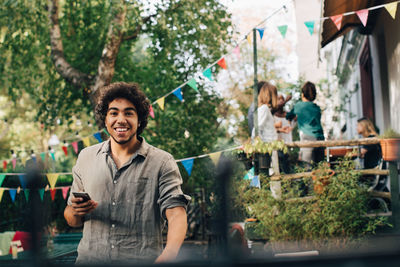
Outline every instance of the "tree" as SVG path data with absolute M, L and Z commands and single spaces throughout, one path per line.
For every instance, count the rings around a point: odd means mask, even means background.
M 56 118 L 63 117 L 68 119 L 69 115 L 92 110 L 101 87 L 115 80 L 136 81 L 145 89 L 150 99 L 168 92 L 187 78 L 191 74 L 217 59 L 224 51 L 224 45 L 229 36 L 230 18 L 224 7 L 216 0 L 186 1 L 159 1 L 154 5 L 141 1 L 109 1 L 101 0 L 81 1 L 67 0 L 63 1 L 49 0 L 47 4 L 42 1 L 6 1 L 1 4 L 1 61 L 6 63 L 0 67 L 2 75 L 2 89 L 17 99 L 24 90 L 33 97 L 39 106 L 38 117 L 48 125 L 54 124 Z M 158 80 L 158 87 L 153 86 L 153 80 Z

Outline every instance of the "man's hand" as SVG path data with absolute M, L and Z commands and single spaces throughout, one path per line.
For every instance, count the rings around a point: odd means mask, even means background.
M 84 202 L 80 202 L 84 199 L 80 198 L 71 197 L 71 201 L 72 203 L 71 205 L 67 205 L 64 211 L 64 216 L 69 226 L 74 227 L 80 227 L 82 224 L 82 217 L 91 212 L 98 206 L 97 202 L 93 200 L 91 200 Z
M 78 216 L 82 217 L 91 212 L 96 208 L 98 204 L 97 202 L 93 200 L 89 200 L 85 202 L 81 202 L 84 200 L 82 198 L 78 198 L 72 197 L 71 200 L 72 204 L 71 207 L 72 207 L 74 212 L 74 216 Z
M 171 262 L 175 259 L 178 254 L 180 248 L 185 238 L 187 229 L 187 217 L 185 208 L 180 206 L 165 210 L 167 211 L 165 213 L 168 222 L 168 226 L 167 241 L 166 246 L 162 253 L 155 261 L 155 263 Z

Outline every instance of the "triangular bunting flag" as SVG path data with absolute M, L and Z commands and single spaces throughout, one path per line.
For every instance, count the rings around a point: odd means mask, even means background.
M 18 175 L 20 182 L 21 185 L 24 190 L 26 187 L 26 181 L 25 177 L 26 179 L 25 175 Z
M 28 189 L 24 189 L 24 193 L 27 203 L 29 200 L 29 196 L 30 190 Z
M 257 32 L 258 31 L 260 36 L 260 40 L 262 40 L 264 33 L 264 28 L 257 28 Z
M 307 21 L 305 22 L 304 23 L 308 30 L 311 36 L 314 32 L 315 21 Z
M 53 160 L 54 162 L 55 160 L 55 153 L 54 152 L 50 152 L 50 155 Z
M 258 187 L 258 188 L 262 187 L 260 185 L 260 181 L 258 176 L 254 176 L 250 183 L 250 186 L 254 187 Z
M 52 201 L 54 201 L 56 192 L 56 189 L 50 189 L 50 192 Z
M 282 26 L 278 26 L 278 29 L 281 34 L 284 39 L 285 37 L 287 32 L 288 26 L 289 25 L 280 25 Z
M 174 89 L 173 94 L 181 101 L 183 101 L 183 98 L 181 88 L 179 88 L 175 90 Z
M 51 188 L 54 189 L 56 183 L 59 175 L 58 173 L 47 173 L 46 175 Z
M 164 107 L 165 97 L 164 97 L 157 99 L 156 102 L 159 106 L 161 110 L 164 110 Z
M 252 167 L 246 174 L 243 179 L 248 180 L 252 180 L 254 176 L 254 167 Z
M 6 176 L 5 174 L 0 174 L 0 188 Z
M 43 200 L 45 189 L 41 188 L 43 189 L 39 189 L 38 191 L 42 202 Z
M 193 78 L 190 80 L 189 80 L 187 84 L 195 90 L 198 91 L 196 80 Z
M 3 162 L 3 170 L 6 171 L 7 167 L 7 162 L 5 159 Z
M 343 14 L 341 14 L 339 15 L 332 16 L 329 18 L 333 21 L 336 26 L 338 30 L 340 30 L 343 17 Z
M 4 188 L 0 188 L 0 202 L 1 202 L 4 191 Z
M 93 135 L 100 144 L 102 141 L 101 134 L 102 133 L 98 132 L 94 134 Z
M 217 63 L 218 65 L 224 69 L 227 69 L 225 58 L 221 58 Z
M 356 11 L 356 13 L 360 20 L 364 26 L 365 27 L 367 23 L 368 16 L 369 10 L 367 9 L 364 9 Z
M 26 157 L 22 157 L 21 160 L 23 166 L 25 166 L 27 159 Z
M 246 37 L 247 40 L 250 45 L 252 44 L 251 36 L 250 32 Z
M 386 9 L 389 13 L 393 19 L 395 19 L 397 8 L 397 6 L 398 2 L 391 2 L 393 3 L 386 4 L 385 7 Z
M 181 161 L 182 164 L 186 170 L 189 176 L 190 176 L 192 171 L 194 159 L 189 159 Z
M 15 199 L 17 191 L 16 189 L 9 189 L 9 193 L 13 203 L 14 201 L 15 203 Z
M 110 135 L 106 129 L 103 129 L 103 131 L 107 136 L 111 136 Z M 151 105 L 150 106 L 151 108 Z
M 217 152 L 213 153 L 209 154 L 209 155 L 215 166 L 217 166 L 221 155 L 221 152 Z
M 213 81 L 211 68 L 207 68 L 204 72 L 203 70 L 203 75 L 209 79 L 211 81 Z
M 68 156 L 68 147 L 64 145 L 62 147 L 63 153 L 64 151 L 65 156 Z
M 85 147 L 89 147 L 90 145 L 90 137 L 89 136 L 87 137 L 82 138 L 83 143 Z
M 17 159 L 15 158 L 13 158 L 12 161 L 13 170 L 15 170 L 16 166 Z
M 155 116 L 154 111 L 152 105 L 151 104 L 149 110 L 149 114 L 154 120 Z
M 78 154 L 78 142 L 74 141 L 76 142 L 72 142 L 71 144 L 76 154 Z
M 236 46 L 233 51 L 234 55 L 235 53 L 238 59 L 240 58 L 240 47 L 238 46 Z
M 62 194 L 64 199 L 66 199 L 68 194 L 69 188 L 69 186 L 64 186 L 66 187 L 62 187 Z
M 45 158 L 46 154 L 45 152 L 42 152 L 41 151 L 40 156 L 42 160 L 42 162 L 45 162 Z

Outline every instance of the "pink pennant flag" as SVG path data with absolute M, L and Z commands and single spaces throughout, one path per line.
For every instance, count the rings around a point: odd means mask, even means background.
M 339 15 L 332 16 L 329 18 L 333 21 L 336 26 L 338 30 L 340 30 L 343 17 L 343 14 L 341 14 Z
M 62 192 L 64 200 L 65 199 L 67 198 L 68 192 L 70 187 L 68 186 L 64 186 L 66 187 L 62 187 Z
M 74 150 L 77 155 L 78 153 L 78 142 L 72 142 L 71 145 L 72 145 Z
M 6 171 L 7 167 L 7 162 L 5 159 L 3 162 L 3 167 L 4 173 Z
M 233 51 L 234 55 L 235 53 L 238 59 L 240 58 L 240 50 L 239 46 L 236 46 Z
M 356 11 L 356 13 L 360 20 L 364 26 L 364 27 L 366 26 L 369 12 L 368 9 L 364 9 Z
M 50 192 L 52 201 L 54 201 L 56 192 L 57 189 L 50 189 Z
M 63 144 L 62 149 L 64 152 L 65 156 L 68 156 L 68 148 L 65 144 L 64 146 Z
M 224 69 L 227 69 L 226 62 L 225 63 L 225 58 L 221 58 L 217 63 L 218 65 Z
M 16 166 L 16 163 L 17 159 L 15 158 L 13 158 L 12 161 L 13 170 L 15 170 Z
M 149 114 L 153 119 L 155 118 L 154 111 L 152 105 L 150 105 Z

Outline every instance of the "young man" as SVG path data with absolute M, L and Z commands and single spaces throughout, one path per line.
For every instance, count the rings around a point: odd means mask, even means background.
M 96 109 L 96 114 L 103 123 L 110 135 L 109 140 L 82 150 L 73 169 L 73 183 L 64 216 L 70 226 L 75 227 L 83 226 L 83 237 L 78 247 L 78 254 L 77 263 L 97 262 L 102 263 L 117 262 L 127 263 L 149 261 L 163 262 L 173 260 L 176 256 L 185 237 L 187 226 L 186 207 L 191 198 L 183 194 L 180 186 L 182 181 L 177 164 L 170 154 L 148 144 L 140 135 L 147 124 L 150 104 L 143 92 L 134 84 L 120 82 L 111 84 L 104 89 Z M 168 223 L 167 245 L 162 250 L 162 230 L 166 219 Z M 82 198 L 75 198 L 71 192 L 87 192 L 92 199 L 81 203 Z

